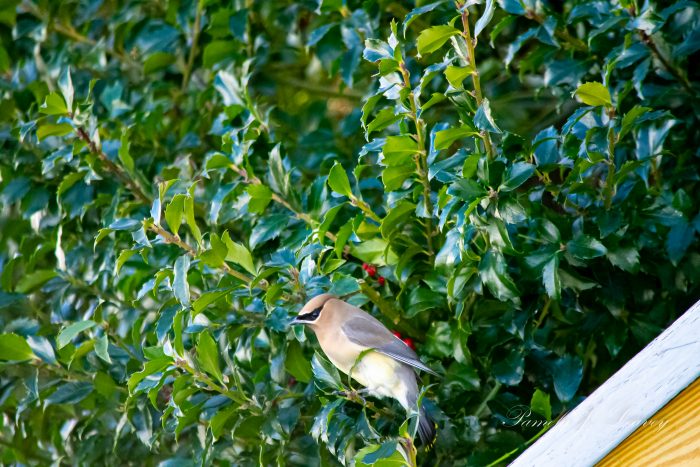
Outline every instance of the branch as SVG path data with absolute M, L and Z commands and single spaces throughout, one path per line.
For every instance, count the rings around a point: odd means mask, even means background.
M 125 185 L 129 188 L 136 198 L 145 204 L 150 206 L 153 201 L 144 191 L 134 179 L 120 166 L 111 160 L 96 144 L 82 127 L 77 127 L 76 133 L 87 145 L 91 153 L 95 154 L 104 164 L 109 172 L 113 174 Z M 150 224 L 148 228 L 163 238 L 166 243 L 175 244 L 192 257 L 197 257 L 197 250 L 193 247 L 184 241 L 176 234 L 171 233 L 159 225 L 154 224 Z M 225 261 L 221 267 L 226 273 L 238 279 L 249 285 L 254 279 L 232 268 Z M 260 284 L 264 289 L 266 284 L 263 280 Z M 73 118 L 72 112 L 69 116 Z
M 71 25 L 66 25 L 56 22 L 52 22 L 52 18 L 44 16 L 40 10 L 31 2 L 24 1 L 18 10 L 22 12 L 27 12 L 46 24 L 48 28 L 53 29 L 53 31 L 66 37 L 76 42 L 86 44 L 92 47 L 99 45 L 97 41 L 80 33 Z M 141 64 L 135 61 L 128 55 L 109 47 L 105 46 L 104 50 L 107 54 L 111 55 L 119 60 L 124 64 L 135 69 L 142 69 Z M 107 40 L 106 43 L 111 42 Z
M 403 60 L 400 64 L 400 69 L 403 79 L 403 86 L 410 91 L 408 97 L 411 109 L 410 116 L 413 121 L 416 128 L 416 137 L 419 148 L 419 153 L 414 157 L 417 171 L 420 180 L 423 187 L 423 192 L 425 207 L 428 216 L 426 220 L 426 236 L 429 256 L 432 260 L 434 256 L 434 252 L 432 240 L 433 232 L 432 218 L 433 214 L 433 206 L 431 198 L 431 192 L 430 181 L 428 177 L 428 171 L 427 152 L 425 148 L 424 128 L 422 120 L 418 117 L 417 108 L 415 101 L 415 95 L 410 84 L 410 73 Z
M 166 243 L 174 244 L 182 249 L 193 258 L 197 256 L 197 252 L 195 248 L 183 241 L 177 234 L 173 234 L 157 224 L 150 224 L 149 229 L 162 237 Z M 232 268 L 227 263 L 223 262 L 221 268 L 228 274 L 249 285 L 254 279 Z M 262 280 L 260 284 L 262 288 L 266 288 L 266 282 Z
M 585 42 L 571 35 L 566 27 L 563 28 L 557 27 L 554 32 L 555 37 L 562 41 L 572 49 L 582 52 L 588 52 L 588 47 Z M 533 20 L 542 25 L 545 23 L 546 19 L 532 10 L 528 9 L 525 14 L 525 17 Z
M 640 30 L 639 33 L 641 40 L 650 50 L 653 56 L 658 59 L 663 66 L 693 97 L 697 94 L 688 80 L 677 67 L 674 66 L 659 50 L 651 35 L 648 34 L 644 31 Z
M 183 75 L 181 87 L 181 92 L 185 91 L 189 82 L 197 51 L 198 42 L 200 34 L 200 26 L 203 7 L 202 1 L 198 0 L 196 8 L 195 19 L 193 27 L 193 33 L 192 44 L 189 55 Z
M 465 5 L 458 6 L 461 10 L 461 17 L 463 28 L 462 36 L 466 43 L 469 65 L 473 68 L 472 77 L 476 101 L 478 106 L 481 106 L 483 101 L 483 97 L 481 88 L 480 77 L 476 63 L 475 56 L 475 49 L 476 41 L 472 40 L 468 21 L 469 11 Z M 482 131 L 481 133 L 486 151 L 490 159 L 495 158 L 495 151 L 491 141 L 490 135 L 488 131 Z
M 77 127 L 76 132 L 77 136 L 86 143 L 91 153 L 97 156 L 107 168 L 107 170 L 116 176 L 126 187 L 130 189 L 134 196 L 145 204 L 151 206 L 152 200 L 139 185 L 123 168 L 112 161 L 97 145 L 89 136 L 83 127 Z M 72 112 L 68 114 L 72 120 L 74 116 Z

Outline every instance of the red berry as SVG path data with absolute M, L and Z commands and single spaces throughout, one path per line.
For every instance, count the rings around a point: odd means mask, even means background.
M 401 335 L 398 331 L 394 330 L 392 332 L 397 338 L 401 339 Z
M 408 337 L 403 339 L 402 339 L 405 344 L 415 351 L 416 349 L 414 342 L 410 337 Z
M 384 286 L 385 282 L 385 278 L 383 276 L 379 276 L 378 279 L 377 279 L 380 286 Z
M 366 270 L 367 274 L 371 277 L 375 277 L 376 273 L 376 269 L 374 266 L 370 265 Z
M 366 271 L 368 270 L 369 266 L 367 263 L 363 263 L 362 265 L 362 269 Z

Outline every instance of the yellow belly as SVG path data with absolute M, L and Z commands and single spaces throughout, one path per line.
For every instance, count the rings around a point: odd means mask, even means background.
M 352 378 L 365 387 L 374 395 L 382 397 L 391 397 L 397 399 L 403 405 L 407 405 L 406 396 L 407 389 L 405 384 L 399 377 L 397 370 L 401 364 L 390 357 L 375 351 L 370 351 L 362 355 L 359 351 L 354 358 L 343 358 L 336 360 L 333 356 L 327 355 L 333 364 L 346 374 L 350 374 Z

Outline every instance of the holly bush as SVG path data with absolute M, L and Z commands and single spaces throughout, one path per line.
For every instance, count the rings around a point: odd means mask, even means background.
M 603 382 L 700 296 L 698 83 L 699 9 L 697 2 L 480 0 L 421 2 L 335 0 L 271 1 L 1 0 L 0 5 L 0 401 L 0 459 L 4 464 L 225 465 L 485 465 L 506 463 L 541 434 L 544 421 L 554 421 Z M 415 418 L 390 400 L 360 400 L 302 329 L 289 329 L 290 319 L 311 296 L 329 291 L 372 313 L 416 346 L 419 356 L 442 376 L 423 376 L 423 404 L 438 422 L 439 437 L 433 449 L 414 448 Z

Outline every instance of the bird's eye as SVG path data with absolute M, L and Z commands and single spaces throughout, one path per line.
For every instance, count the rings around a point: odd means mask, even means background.
M 315 321 L 319 316 L 321 312 L 322 308 L 322 306 L 321 306 L 308 313 L 302 314 L 304 315 L 299 315 L 297 319 L 303 321 Z

